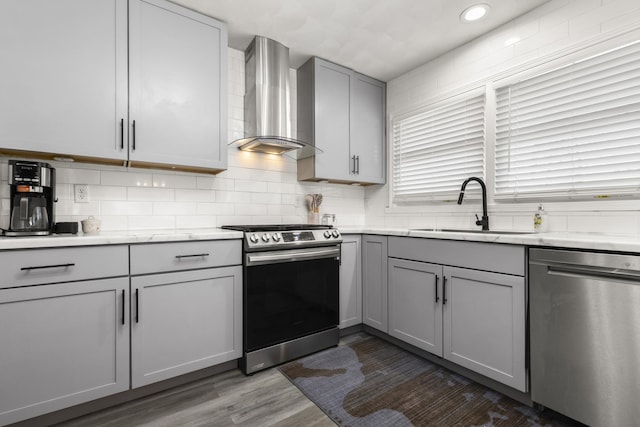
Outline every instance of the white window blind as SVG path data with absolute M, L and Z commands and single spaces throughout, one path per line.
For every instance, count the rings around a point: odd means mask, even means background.
M 420 201 L 457 199 L 463 180 L 471 176 L 484 177 L 484 117 L 485 95 L 484 92 L 439 103 L 427 109 L 400 117 L 392 121 L 393 154 L 392 159 L 392 187 L 394 203 L 407 203 Z
M 632 194 L 640 189 L 640 43 L 633 43 L 497 89 L 496 94 L 496 159 L 495 198 L 526 199 L 552 197 L 589 197 L 614 194 Z

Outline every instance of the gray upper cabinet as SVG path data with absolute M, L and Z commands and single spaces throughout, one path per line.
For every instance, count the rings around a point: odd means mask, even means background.
M 129 159 L 133 167 L 143 163 L 182 166 L 186 168 L 226 169 L 227 159 L 227 77 L 227 37 L 226 26 L 221 22 L 163 0 L 130 0 L 129 33 L 130 118 L 129 122 L 130 144 Z
M 8 0 L 0 3 L 0 44 L 3 74 L 0 101 L 0 153 L 7 155 L 36 155 L 41 158 L 68 157 L 81 161 L 114 164 L 215 172 L 226 168 L 227 112 L 227 32 L 224 24 L 164 0 L 72 0 L 61 2 Z
M 298 138 L 311 143 L 321 151 L 311 156 L 298 160 L 298 179 L 314 181 L 324 180 L 348 183 L 380 184 L 385 182 L 385 121 L 386 87 L 385 83 L 367 77 L 339 65 L 314 57 L 297 70 L 297 98 Z
M 386 140 L 385 135 L 386 130 L 385 121 L 386 87 L 384 83 L 358 73 L 353 73 L 351 83 L 350 159 L 355 162 L 357 180 L 366 183 L 385 183 Z
M 126 135 L 127 107 L 127 0 L 80 0 L 74 1 L 24 0 L 8 0 L 0 2 L 0 42 L 2 78 L 0 82 L 0 154 L 19 154 L 23 152 L 49 153 L 58 155 L 108 159 L 121 164 L 127 159 Z

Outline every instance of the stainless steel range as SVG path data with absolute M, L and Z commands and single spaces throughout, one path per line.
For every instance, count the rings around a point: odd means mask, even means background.
M 339 280 L 340 247 L 342 238 L 338 230 L 326 225 L 304 224 L 287 225 L 229 225 L 221 228 L 244 231 L 243 260 L 243 337 L 244 352 L 241 367 L 246 375 L 338 344 Z

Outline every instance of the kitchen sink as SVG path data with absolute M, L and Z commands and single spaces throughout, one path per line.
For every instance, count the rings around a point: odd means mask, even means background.
M 429 229 L 413 229 L 413 231 L 427 231 L 432 232 L 455 233 L 463 233 L 486 234 L 509 235 L 521 235 L 532 234 L 535 232 L 525 231 L 511 231 L 491 230 L 469 229 L 445 229 L 431 228 Z

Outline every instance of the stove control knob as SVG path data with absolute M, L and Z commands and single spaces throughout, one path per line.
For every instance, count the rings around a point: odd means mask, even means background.
M 280 241 L 281 237 L 279 233 L 274 233 L 272 236 L 273 241 L 278 242 Z
M 327 237 L 327 239 L 331 237 L 331 231 L 329 230 L 325 230 L 323 234 L 326 239 Z
M 262 239 L 265 243 L 269 241 L 270 237 L 271 236 L 267 233 L 265 233 L 262 237 Z
M 338 230 L 333 230 L 332 233 L 331 233 L 334 238 L 336 238 L 340 237 L 340 232 L 339 234 Z
M 259 239 L 257 235 L 255 234 L 254 234 L 249 237 L 250 242 L 256 244 L 254 243 L 258 243 Z

